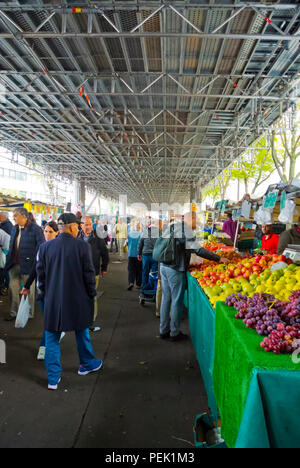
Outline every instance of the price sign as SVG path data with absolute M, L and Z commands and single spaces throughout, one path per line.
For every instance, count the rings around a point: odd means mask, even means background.
M 223 201 L 222 204 L 221 214 L 224 215 L 225 214 L 226 204 L 227 206 L 227 201 Z
M 286 204 L 286 191 L 282 191 L 280 201 L 280 210 L 283 210 L 285 208 Z
M 250 217 L 251 206 L 251 202 L 249 202 L 246 200 L 245 199 L 242 205 L 241 212 L 242 217 L 249 219 Z
M 234 221 L 238 220 L 241 216 L 241 209 L 236 209 L 238 210 L 234 210 L 232 214 L 232 218 Z
M 266 197 L 264 205 L 264 209 L 273 209 L 275 206 L 277 199 L 279 191 L 280 190 L 274 190 L 270 192 L 269 192 Z

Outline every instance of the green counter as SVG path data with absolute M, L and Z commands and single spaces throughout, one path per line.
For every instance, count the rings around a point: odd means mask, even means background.
M 199 286 L 197 280 L 188 273 L 188 285 L 187 306 L 189 313 L 189 319 L 190 335 L 196 354 L 197 360 L 199 364 L 204 382 L 208 398 L 208 405 L 217 421 L 218 415 L 217 404 L 215 398 L 213 388 L 213 380 L 212 375 L 214 359 L 214 347 L 215 325 L 215 312 L 205 294 Z
M 285 448 L 300 447 L 300 364 L 294 364 L 290 355 L 275 355 L 264 351 L 260 346 L 262 339 L 255 331 L 247 328 L 242 321 L 234 318 L 235 311 L 221 302 L 217 303 L 216 311 L 213 310 L 207 298 L 194 278 L 188 274 L 188 302 L 191 336 L 208 394 L 209 405 L 216 416 L 218 407 L 222 421 L 222 435 L 229 447 L 244 448 L 264 447 Z

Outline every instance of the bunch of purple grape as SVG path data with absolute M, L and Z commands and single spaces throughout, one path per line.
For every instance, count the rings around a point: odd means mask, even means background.
M 292 353 L 293 349 L 293 344 L 295 340 L 300 339 L 300 330 L 290 326 L 285 326 L 281 323 L 277 325 L 276 330 L 273 330 L 269 336 L 262 342 L 260 346 L 265 349 L 266 352 L 272 352 L 276 354 L 287 354 Z
M 281 303 L 283 304 L 283 308 L 281 314 L 283 320 L 289 325 L 294 327 L 299 330 L 300 330 L 300 290 L 295 290 L 297 291 L 293 291 L 290 297 L 290 302 Z
M 248 297 L 247 295 L 244 295 L 240 293 L 236 294 L 231 294 L 231 295 L 227 297 L 225 301 L 226 305 L 235 307 L 235 304 L 240 302 L 243 301 L 247 301 Z
M 255 329 L 259 335 L 266 337 L 261 345 L 267 351 L 272 351 L 277 354 L 282 353 L 291 353 L 293 348 L 293 340 L 300 338 L 300 289 L 292 293 L 290 297 L 290 302 L 285 302 L 275 299 L 274 295 L 256 293 L 251 297 L 241 294 L 233 294 L 227 298 L 225 302 L 228 306 L 232 306 L 237 310 L 236 319 L 242 319 L 248 328 Z

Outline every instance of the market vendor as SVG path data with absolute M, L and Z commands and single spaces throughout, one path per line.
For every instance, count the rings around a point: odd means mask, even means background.
M 292 229 L 285 231 L 281 234 L 279 238 L 279 242 L 277 252 L 278 255 L 282 255 L 285 249 L 287 248 L 289 244 L 296 245 L 300 245 L 300 216 L 298 219 L 298 223 L 294 225 Z
M 234 242 L 235 240 L 236 232 L 238 223 L 237 222 L 232 220 L 232 213 L 228 213 L 227 215 L 228 219 L 223 223 L 222 230 L 223 231 L 227 234 L 228 234 L 232 241 Z
M 271 254 L 276 254 L 277 252 L 278 245 L 279 241 L 279 237 L 278 235 L 273 233 L 272 228 L 272 224 L 263 224 L 262 226 L 262 230 L 263 236 L 261 242 L 261 249 Z

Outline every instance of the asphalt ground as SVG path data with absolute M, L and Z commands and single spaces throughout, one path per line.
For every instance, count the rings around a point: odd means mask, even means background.
M 207 410 L 207 397 L 191 341 L 173 342 L 159 339 L 159 320 L 155 315 L 155 304 L 139 305 L 138 290 L 127 291 L 127 261 L 117 263 L 118 257 L 111 255 L 110 269 L 100 287 L 104 292 L 99 301 L 99 315 L 95 323 L 102 331 L 90 334 L 96 358 L 104 360 L 103 368 L 100 372 L 83 377 L 77 374 L 79 364 L 74 333 L 67 333 L 61 344 L 62 356 L 62 380 L 57 391 L 52 392 L 47 389 L 47 377 L 43 362 L 36 359 L 43 327 L 42 317 L 38 307 L 34 319 L 30 320 L 25 329 L 16 329 L 13 322 L 3 321 L 9 310 L 9 298 L 0 296 L 0 339 L 6 342 L 7 364 L 0 364 L 0 448 L 190 448 L 194 446 L 193 427 L 196 415 Z M 182 331 L 189 334 L 187 314 L 182 323 Z

